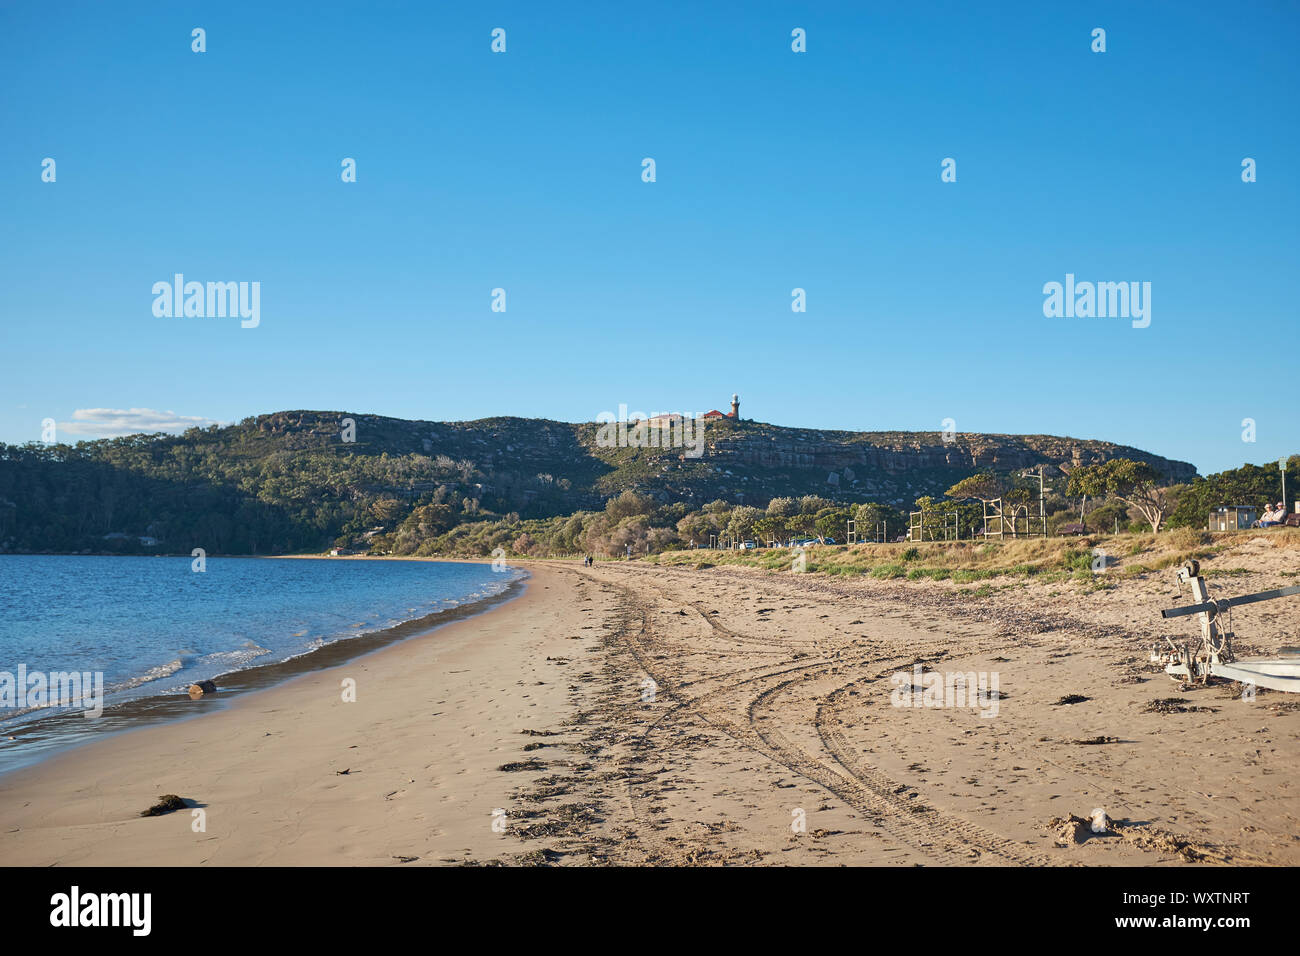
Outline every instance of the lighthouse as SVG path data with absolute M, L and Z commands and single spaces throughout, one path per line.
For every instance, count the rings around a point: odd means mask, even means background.
M 733 393 L 731 404 L 731 411 L 729 416 L 734 420 L 739 421 L 739 399 L 737 393 Z

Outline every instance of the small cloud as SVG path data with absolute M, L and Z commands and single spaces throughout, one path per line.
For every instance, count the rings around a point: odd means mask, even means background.
M 179 432 L 192 427 L 204 427 L 222 422 L 198 416 L 181 416 L 171 411 L 161 411 L 145 408 L 120 409 L 95 408 L 74 410 L 71 422 L 60 422 L 57 428 L 71 434 L 101 438 L 140 433 L 167 432 Z

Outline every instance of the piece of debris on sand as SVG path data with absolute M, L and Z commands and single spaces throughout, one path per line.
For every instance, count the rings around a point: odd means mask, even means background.
M 1053 706 L 1066 706 L 1087 701 L 1091 699 L 1083 695 L 1071 694 L 1058 699 Z
M 1132 827 L 1121 831 L 1121 836 L 1130 844 L 1143 850 L 1159 853 L 1176 855 L 1189 862 L 1215 862 L 1223 864 L 1230 862 L 1230 858 L 1217 848 L 1207 844 L 1199 844 L 1180 836 L 1148 827 Z
M 547 764 L 534 758 L 529 758 L 528 760 L 511 762 L 499 766 L 496 770 L 504 772 L 537 771 L 547 769 Z
M 1186 698 L 1169 698 L 1152 700 L 1145 705 L 1144 712 L 1165 714 L 1207 712 L 1211 713 L 1218 712 L 1216 707 L 1190 705 Z
M 1053 833 L 1057 845 L 1064 846 L 1071 846 L 1083 843 L 1091 832 L 1089 820 L 1071 814 L 1063 818 L 1054 818 L 1044 827 Z
M 140 813 L 141 817 L 148 817 L 161 815 L 187 808 L 184 799 L 174 794 L 166 794 L 159 797 L 159 802 Z
M 1090 835 L 1111 834 L 1116 833 L 1112 819 L 1101 809 L 1095 809 L 1090 818 L 1083 818 L 1070 814 L 1062 818 L 1054 818 L 1043 828 L 1053 833 L 1057 844 L 1061 846 L 1071 846 L 1084 843 Z
M 1208 844 L 1201 844 L 1148 825 L 1139 825 L 1113 820 L 1101 808 L 1094 810 L 1090 819 L 1083 818 L 1070 814 L 1063 818 L 1055 818 L 1040 828 L 1053 834 L 1055 843 L 1063 848 L 1084 844 L 1092 835 L 1118 837 L 1127 845 L 1149 852 L 1179 856 L 1187 862 L 1208 862 L 1227 863 L 1232 862 L 1231 856 Z
M 192 684 L 188 687 L 187 691 L 190 697 L 197 700 L 202 697 L 216 693 L 217 688 L 214 682 L 210 680 L 203 680 Z

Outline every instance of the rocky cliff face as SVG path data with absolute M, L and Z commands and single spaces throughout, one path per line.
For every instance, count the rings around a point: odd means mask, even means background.
M 909 504 L 921 495 L 939 496 L 959 479 L 981 471 L 1014 472 L 1045 466 L 1048 479 L 1064 491 L 1064 471 L 1118 457 L 1149 462 L 1173 481 L 1187 481 L 1196 475 L 1195 466 L 1110 442 L 1041 435 L 1032 436 L 972 434 L 944 436 L 940 433 L 873 432 L 862 433 L 793 429 L 751 422 L 710 424 L 705 455 L 696 462 L 685 461 L 633 486 L 642 491 L 663 492 L 690 500 L 721 498 L 759 504 L 774 496 L 813 494 L 855 500 L 882 500 L 898 505 Z
M 717 438 L 709 443 L 709 451 L 721 461 L 770 468 L 857 469 L 895 475 L 931 469 L 1011 471 L 1036 467 L 1041 464 L 1072 467 L 1099 463 L 1117 456 L 1150 462 L 1174 480 L 1187 481 L 1197 472 L 1191 463 L 1170 460 L 1133 448 L 1102 441 L 1076 440 L 1051 436 L 956 435 L 946 443 L 938 433 L 851 433 L 833 438 L 837 433 L 782 429 L 783 435 L 744 435 L 743 426 L 737 435 Z

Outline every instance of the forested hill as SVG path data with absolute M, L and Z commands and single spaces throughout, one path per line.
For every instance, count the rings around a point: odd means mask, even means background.
M 249 418 L 235 425 L 193 429 L 181 435 L 137 435 L 65 445 L 0 445 L 0 551 L 106 551 L 187 553 L 194 546 L 212 553 L 292 553 L 380 535 L 402 539 L 400 551 L 466 523 L 543 518 L 602 508 L 607 500 L 629 489 L 657 502 L 695 508 L 716 500 L 762 507 L 773 497 L 815 495 L 838 502 L 877 502 L 905 508 L 919 495 L 938 495 L 958 480 L 978 471 L 1015 471 L 1041 464 L 1089 464 L 1120 456 L 1150 462 L 1175 481 L 1191 480 L 1194 467 L 1107 442 L 1036 436 L 928 433 L 823 431 L 726 420 L 707 424 L 701 457 L 686 456 L 682 448 L 600 447 L 597 425 L 504 417 L 454 423 L 406 420 L 343 412 L 288 411 Z

